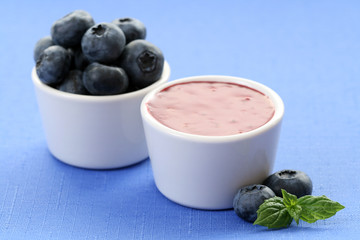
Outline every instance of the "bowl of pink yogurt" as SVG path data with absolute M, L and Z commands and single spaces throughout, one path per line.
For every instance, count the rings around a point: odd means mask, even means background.
M 159 191 L 167 198 L 181 205 L 193 208 L 214 210 L 231 208 L 234 195 L 239 188 L 250 184 L 261 183 L 272 171 L 275 160 L 282 119 L 284 114 L 284 104 L 279 95 L 267 86 L 251 80 L 236 77 L 208 75 L 183 78 L 169 82 L 154 89 L 146 95 L 141 104 L 141 113 L 149 155 L 156 185 Z

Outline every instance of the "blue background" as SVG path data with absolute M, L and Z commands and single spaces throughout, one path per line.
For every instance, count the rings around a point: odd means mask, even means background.
M 20 1 L 2 0 L 0 6 L 0 239 L 359 239 L 360 233 L 359 183 L 360 176 L 360 1 L 352 1 L 142 1 Z M 194 75 L 215 74 L 238 76 L 258 81 L 274 89 L 283 99 L 286 109 L 274 172 L 286 168 L 302 170 L 312 178 L 314 186 L 313 195 L 325 195 L 347 207 L 329 219 L 310 224 L 302 222 L 297 227 L 294 221 L 289 228 L 273 231 L 244 222 L 232 210 L 220 211 L 205 211 L 187 208 L 173 203 L 161 195 L 154 184 L 149 159 L 131 167 L 108 171 L 86 170 L 69 166 L 53 158 L 47 149 L 30 74 L 33 67 L 33 47 L 38 39 L 49 34 L 53 22 L 75 9 L 84 9 L 91 13 L 96 22 L 111 21 L 116 18 L 128 16 L 138 18 L 146 24 L 148 31 L 147 39 L 157 45 L 163 52 L 172 69 L 171 80 Z

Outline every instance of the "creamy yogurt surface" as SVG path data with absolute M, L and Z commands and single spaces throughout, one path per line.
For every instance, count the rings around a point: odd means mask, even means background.
M 265 124 L 273 117 L 275 110 L 273 103 L 265 94 L 256 90 L 240 84 L 226 82 L 198 81 L 182 83 L 173 85 L 159 92 L 151 99 L 147 103 L 147 108 L 150 114 L 158 121 L 162 124 L 170 128 L 186 133 L 209 136 L 222 136 L 239 134 L 253 130 Z

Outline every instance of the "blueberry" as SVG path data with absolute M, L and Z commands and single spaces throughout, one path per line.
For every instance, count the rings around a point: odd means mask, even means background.
M 74 64 L 75 58 L 75 50 L 72 48 L 67 48 L 68 53 L 70 58 L 70 70 L 75 69 L 75 62 Z
M 51 28 L 51 34 L 52 38 L 55 43 L 64 47 L 72 47 L 80 45 L 82 38 L 84 34 L 89 28 L 95 24 L 95 23 L 92 17 L 88 12 L 81 10 L 75 10 L 62 18 L 54 22 Z
M 94 95 L 112 95 L 119 94 L 125 92 L 128 86 L 128 78 L 126 72 L 122 68 L 104 65 L 96 62 L 90 64 L 85 70 L 83 74 L 83 81 L 84 85 L 89 92 Z
M 88 91 L 86 89 L 83 84 L 82 77 L 82 72 L 79 70 L 71 70 L 59 86 L 58 89 L 65 92 L 77 94 L 88 95 Z
M 127 73 L 131 82 L 131 84 L 139 88 L 143 88 L 153 83 L 158 80 L 161 76 L 163 70 L 164 62 L 164 57 L 160 49 L 151 43 L 145 40 L 135 40 L 127 44 L 119 60 L 120 65 Z
M 79 48 L 72 48 L 73 56 L 73 64 L 72 69 L 77 69 L 83 71 L 89 65 L 89 61 L 87 59 L 84 55 L 82 51 L 81 47 L 77 47 Z
M 112 21 L 112 23 L 113 23 L 119 27 L 124 33 L 126 38 L 126 43 L 128 43 L 134 40 L 139 39 L 145 39 L 146 35 L 146 28 L 144 24 L 139 20 L 134 18 L 119 18 Z
M 313 186 L 311 180 L 308 175 L 301 171 L 291 170 L 283 170 L 275 173 L 270 176 L 262 183 L 272 189 L 277 196 L 282 197 L 281 188 L 292 194 L 296 195 L 298 198 L 307 195 L 311 195 Z
M 270 198 L 275 197 L 275 193 L 268 187 L 263 185 L 256 184 L 248 186 L 239 189 L 234 198 L 233 202 L 233 206 L 235 211 L 238 216 L 249 222 L 254 222 L 257 217 L 257 211 L 259 207 L 265 200 Z
M 124 33 L 115 25 L 111 23 L 99 23 L 88 29 L 84 35 L 81 42 L 82 50 L 84 55 L 90 62 L 111 63 L 119 58 L 124 49 L 126 41 Z
M 33 57 L 35 62 L 36 62 L 41 53 L 47 48 L 51 46 L 55 45 L 55 44 L 50 36 L 46 36 L 38 40 L 35 45 L 34 50 Z
M 71 60 L 68 50 L 58 45 L 54 45 L 49 47 L 42 52 L 39 57 L 36 63 L 36 71 L 39 78 L 42 82 L 49 85 L 53 85 L 58 84 L 63 81 L 64 77 L 69 73 Z

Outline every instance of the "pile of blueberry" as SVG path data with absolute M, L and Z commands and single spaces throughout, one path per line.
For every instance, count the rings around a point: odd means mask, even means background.
M 93 18 L 87 11 L 77 10 L 54 22 L 51 28 L 51 36 L 44 37 L 37 42 L 34 49 L 34 59 L 36 63 L 36 71 L 39 78 L 43 83 L 62 91 L 78 94 L 91 95 L 114 95 L 137 90 L 150 85 L 160 78 L 163 70 L 164 62 L 164 57 L 160 49 L 146 40 L 146 28 L 142 22 L 134 18 L 117 18 L 110 23 L 104 22 L 96 24 Z
M 311 195 L 313 187 L 312 182 L 308 175 L 302 171 L 290 170 L 283 170 L 275 173 L 266 178 L 262 184 L 257 184 L 246 186 L 238 190 L 234 198 L 233 205 L 235 211 L 238 216 L 249 222 L 254 222 L 257 217 L 257 211 L 260 205 L 267 199 L 277 196 L 282 197 L 281 189 L 283 189 L 299 198 L 306 195 Z

